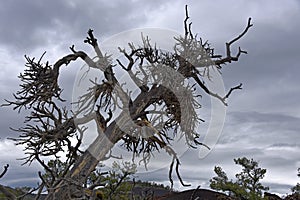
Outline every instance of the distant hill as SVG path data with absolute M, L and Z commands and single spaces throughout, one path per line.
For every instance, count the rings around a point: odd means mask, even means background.
M 132 191 L 134 195 L 146 197 L 146 196 L 151 197 L 158 197 L 165 196 L 176 193 L 174 192 L 164 188 L 155 187 L 151 187 L 147 186 L 148 187 L 136 186 L 138 187 L 134 187 Z
M 157 185 L 152 185 L 142 183 L 134 187 L 131 194 L 142 197 L 148 200 L 188 200 L 192 199 L 203 200 L 232 200 L 232 198 L 222 193 L 206 189 L 193 189 L 180 192 L 172 191 L 168 188 Z M 283 199 L 278 196 L 274 194 L 269 193 L 265 193 L 266 200 L 300 200 L 300 194 L 293 194 L 289 195 Z M 22 196 L 24 193 L 18 189 L 14 189 L 10 187 L 4 186 L 3 187 L 16 196 Z M 32 194 L 24 196 L 23 200 L 34 200 L 37 195 Z M 7 200 L 4 194 L 0 192 L 0 200 Z M 41 195 L 40 200 L 44 199 L 46 195 Z
M 20 190 L 21 189 L 16 189 L 6 186 L 4 186 L 0 185 L 0 187 L 2 187 L 17 197 L 25 196 L 22 199 L 23 200 L 34 200 L 36 196 L 37 195 L 31 194 L 27 194 L 29 195 L 24 196 L 25 193 Z M 6 200 L 8 199 L 0 190 L 0 200 Z M 41 195 L 40 200 L 43 200 L 45 197 L 45 195 Z
M 234 199 L 222 193 L 206 189 L 191 189 L 193 190 L 188 190 L 176 193 L 176 192 L 159 197 L 154 200 L 189 200 L 191 199 L 196 200 L 194 199 L 201 200 L 232 200 Z M 265 200 L 300 200 L 300 194 L 298 193 L 291 194 L 287 196 L 284 198 L 280 198 L 278 195 L 266 192 L 264 193 Z
M 226 195 L 222 193 L 217 192 L 205 189 L 194 189 L 190 190 L 187 190 L 182 192 L 170 194 L 156 199 L 159 200 L 181 200 L 185 199 L 189 200 L 190 199 L 209 200 L 221 200 L 219 199 L 226 200 L 230 200 L 231 198 Z

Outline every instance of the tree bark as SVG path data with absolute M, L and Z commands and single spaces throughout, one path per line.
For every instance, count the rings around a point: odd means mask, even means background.
M 60 181 L 56 187 L 50 190 L 45 200 L 62 199 L 69 199 L 80 198 L 83 194 L 82 186 L 86 181 L 91 172 L 94 171 L 99 161 L 104 160 L 106 156 L 111 149 L 122 137 L 125 133 L 129 123 L 128 122 L 133 117 L 143 112 L 148 105 L 160 99 L 162 94 L 166 91 L 161 87 L 153 87 L 150 91 L 146 92 L 141 92 L 132 104 L 128 105 L 128 107 L 123 108 L 123 112 L 106 128 L 105 132 L 98 130 L 99 135 L 79 159 L 75 163 L 73 167 L 64 179 Z
M 122 135 L 120 130 L 117 126 L 115 120 L 107 129 L 105 133 L 101 133 L 84 153 L 77 161 L 74 166 L 70 171 L 68 175 L 62 180 L 61 180 L 59 184 L 48 193 L 46 200 L 59 199 L 70 199 L 83 197 L 82 196 L 84 192 L 82 188 L 83 185 L 86 181 L 91 172 L 94 171 L 99 161 L 104 159 L 107 154 L 114 145 L 120 139 Z

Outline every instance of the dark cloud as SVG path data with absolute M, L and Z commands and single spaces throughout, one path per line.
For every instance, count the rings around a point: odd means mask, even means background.
M 259 160 L 261 165 L 269 170 L 265 182 L 276 192 L 282 193 L 289 192 L 288 188 L 297 181 L 296 170 L 299 165 L 299 145 L 300 97 L 298 57 L 300 50 L 300 42 L 298 35 L 300 28 L 298 24 L 300 17 L 300 3 L 296 1 L 283 2 L 279 1 L 267 1 L 263 2 L 253 1 L 220 1 L 215 2 L 207 1 L 188 1 L 190 13 L 195 33 L 212 43 L 217 52 L 224 54 L 224 43 L 241 33 L 246 24 L 247 18 L 252 16 L 254 27 L 232 48 L 234 54 L 239 46 L 248 51 L 248 55 L 242 55 L 239 62 L 224 66 L 222 74 L 227 89 L 241 82 L 245 85 L 242 91 L 234 92 L 229 100 L 228 113 L 223 132 L 216 146 L 206 158 L 197 160 L 199 151 L 187 151 L 182 157 L 182 174 L 187 182 L 192 182 L 195 188 L 198 184 L 208 187 L 207 181 L 213 176 L 213 166 L 218 165 L 223 166 L 230 176 L 240 169 L 234 167 L 233 158 L 245 156 Z M 11 93 L 16 91 L 19 83 L 16 77 L 24 68 L 23 54 L 29 54 L 38 57 L 47 49 L 45 60 L 49 60 L 53 63 L 64 54 L 68 53 L 68 47 L 74 43 L 78 49 L 84 48 L 83 41 L 89 28 L 93 28 L 100 41 L 116 33 L 132 28 L 151 26 L 173 29 L 182 33 L 182 23 L 184 16 L 184 2 L 178 1 L 167 2 L 149 1 L 97 1 L 48 1 L 40 1 L 36 0 L 22 1 L 13 0 L 2 2 L 0 10 L 0 59 L 1 68 L 0 77 L 1 98 L 11 99 Z M 8 126 L 17 127 L 23 125 L 23 115 L 18 115 L 9 108 L 0 107 L 1 120 L 0 125 L 1 133 L 0 148 L 9 148 L 12 155 L 0 154 L 1 162 L 12 164 L 9 173 L 1 180 L 8 184 L 15 185 L 18 181 L 30 185 L 35 185 L 37 166 L 22 167 L 15 161 L 15 157 L 21 157 L 22 153 L 12 153 L 15 147 L 7 144 L 6 137 L 17 134 L 9 130 Z M 71 99 L 76 70 L 82 66 L 81 62 L 71 70 L 64 68 L 60 82 L 65 86 L 64 95 L 65 99 Z M 141 178 L 152 181 L 166 182 L 168 178 L 168 163 L 163 169 L 150 173 L 139 174 Z M 160 165 L 161 160 L 157 160 L 155 164 Z
M 0 155 L 1 165 L 9 164 L 9 167 L 7 172 L 3 178 L 1 178 L 1 184 L 17 187 L 24 186 L 29 186 L 33 187 L 37 186 L 38 178 L 38 176 L 37 172 L 39 171 L 43 171 L 41 167 L 37 163 L 33 163 L 29 166 L 28 164 L 24 165 L 23 166 L 24 160 L 19 160 L 25 157 L 25 155 L 21 147 L 16 147 L 12 141 L 8 140 L 1 140 L 0 144 L 0 148 L 1 152 L 6 152 L 1 154 Z
M 273 182 L 275 183 L 269 183 L 269 185 L 268 185 L 270 189 L 271 190 L 267 192 L 269 192 L 277 194 L 278 196 L 283 198 L 287 196 L 288 193 L 290 193 L 291 189 L 294 185 L 284 184 L 277 183 Z
M 228 114 L 223 132 L 217 144 L 210 154 L 203 159 L 199 159 L 199 150 L 188 150 L 180 158 L 181 162 L 180 171 L 184 180 L 193 184 L 192 189 L 199 185 L 203 188 L 209 188 L 209 179 L 216 175 L 213 173 L 214 166 L 221 166 L 230 178 L 234 179 L 234 175 L 240 171 L 240 167 L 234 164 L 233 158 L 245 157 L 252 158 L 259 162 L 260 167 L 267 169 L 267 173 L 265 178 L 263 184 L 270 187 L 272 192 L 276 192 L 282 194 L 288 193 L 291 187 L 296 184 L 297 180 L 296 171 L 299 166 L 300 136 L 298 133 L 299 129 L 299 118 L 285 115 L 272 113 L 268 114 L 255 112 L 234 112 Z M 141 174 L 140 176 L 148 180 L 152 177 L 160 177 L 159 180 L 163 181 L 163 177 L 168 171 L 167 165 L 164 169 L 148 174 Z
M 278 113 L 266 113 L 254 111 L 252 112 L 232 112 L 228 113 L 228 120 L 230 125 L 230 121 L 232 121 L 241 125 L 241 126 L 247 124 L 252 123 L 268 125 L 266 123 L 272 124 L 275 125 L 275 124 L 279 125 L 279 128 L 297 131 L 298 125 L 299 120 L 300 122 L 300 118 L 295 116 L 286 115 Z M 278 129 L 278 126 L 274 127 Z M 282 126 L 284 127 L 280 127 L 280 125 Z
M 11 48 L 27 52 L 37 47 L 45 47 L 50 44 L 57 43 L 62 43 L 67 40 L 73 40 L 79 37 L 81 41 L 85 36 L 85 32 L 90 28 L 96 29 L 97 35 L 106 36 L 131 28 L 139 27 L 142 22 L 146 21 L 146 16 L 147 12 L 160 7 L 155 3 L 114 1 L 113 3 L 104 1 L 97 2 L 91 1 L 60 1 L 56 0 L 52 1 L 40 1 L 36 0 L 22 1 L 21 2 L 13 0 L 8 2 L 3 2 L 1 6 L 0 22 L 1 26 L 0 43 Z
M 0 112 L 1 112 L 2 115 L 0 123 L 1 130 L 0 133 L 0 140 L 5 139 L 9 137 L 11 138 L 15 138 L 18 137 L 19 134 L 16 132 L 10 129 L 11 128 L 18 128 L 24 125 L 23 124 L 23 123 L 25 115 L 23 114 L 17 114 L 17 111 L 13 112 L 11 107 L 7 108 L 9 107 L 4 108 L 2 107 Z
M 65 18 L 68 17 L 67 12 L 63 12 L 66 10 L 71 9 L 69 5 L 67 5 L 66 1 L 56 1 L 56 4 L 52 1 L 45 4 L 45 2 L 32 0 L 32 1 L 23 2 L 15 1 L 4 2 L 1 7 L 1 22 L 2 29 L 0 39 L 1 43 L 9 46 L 15 48 L 21 49 L 23 50 L 33 48 L 38 45 L 46 45 L 48 39 L 46 33 L 52 29 L 54 29 L 56 25 L 55 22 L 55 16 Z M 69 17 L 73 17 L 69 15 Z
M 240 61 L 230 66 L 225 66 L 223 73 L 223 78 L 227 88 L 231 87 L 241 82 L 244 89 L 233 96 L 233 109 L 238 110 L 251 111 L 279 112 L 283 113 L 288 113 L 292 115 L 298 115 L 300 109 L 297 105 L 300 100 L 299 91 L 300 93 L 298 74 L 300 73 L 300 69 L 297 64 L 298 63 L 297 52 L 300 52 L 300 44 L 298 39 L 299 26 L 295 25 L 296 21 L 291 19 L 288 23 L 290 24 L 292 30 L 288 30 L 275 23 L 271 24 L 264 24 L 261 22 L 254 23 L 254 27 L 238 45 L 247 50 L 249 54 L 241 56 Z M 248 102 L 243 100 L 248 98 Z
M 265 147 L 276 144 L 280 143 L 291 144 L 295 145 L 295 141 L 300 141 L 299 130 L 299 118 L 297 117 L 289 116 L 281 114 L 270 113 L 270 114 L 254 112 L 232 112 L 227 115 L 226 121 L 222 136 L 219 141 L 219 144 L 229 144 L 233 143 L 237 145 L 240 143 L 240 145 L 246 148 L 251 146 L 258 147 Z

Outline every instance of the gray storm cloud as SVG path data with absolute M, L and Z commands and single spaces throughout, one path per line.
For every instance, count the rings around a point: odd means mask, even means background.
M 259 160 L 262 166 L 268 170 L 265 182 L 274 192 L 287 193 L 290 186 L 297 182 L 296 170 L 300 165 L 300 136 L 299 132 L 300 110 L 300 82 L 298 77 L 300 73 L 298 61 L 300 49 L 299 31 L 300 1 L 225 1 L 188 1 L 191 18 L 195 32 L 215 46 L 218 53 L 224 53 L 225 43 L 240 33 L 246 25 L 248 17 L 252 17 L 254 26 L 238 44 L 244 49 L 248 51 L 248 55 L 243 55 L 238 63 L 224 66 L 222 76 L 227 89 L 241 82 L 244 89 L 233 94 L 229 100 L 228 112 L 222 134 L 216 146 L 210 154 L 202 159 L 198 159 L 198 151 L 188 151 L 182 157 L 182 175 L 196 187 L 200 184 L 206 187 L 209 179 L 213 174 L 213 167 L 217 165 L 224 166 L 225 171 L 235 169 L 233 159 L 240 156 L 245 156 Z M 106 1 L 100 1 L 96 3 L 92 1 L 14 1 L 2 1 L 0 9 L 0 50 L 1 104 L 4 98 L 11 98 L 12 93 L 17 91 L 19 82 L 16 76 L 23 70 L 24 62 L 23 55 L 27 54 L 38 57 L 45 51 L 51 60 L 57 59 L 69 52 L 68 47 L 74 44 L 80 48 L 85 48 L 82 44 L 88 28 L 93 28 L 100 42 L 111 35 L 133 28 L 153 27 L 173 29 L 178 32 L 183 31 L 184 2 L 178 1 L 117 1 L 113 3 Z M 16 136 L 8 127 L 18 127 L 23 125 L 22 115 L 17 116 L 17 112 L 13 112 L 11 108 L 1 107 L 0 112 L 1 119 L 0 126 L 0 150 L 1 165 L 11 163 L 11 169 L 4 179 L 0 179 L 1 184 L 18 185 L 21 181 L 25 185 L 35 186 L 38 179 L 36 174 L 38 166 L 21 166 L 15 159 L 23 156 L 21 150 L 13 151 L 16 147 L 7 141 L 7 137 Z M 139 175 L 140 178 L 164 182 L 168 180 L 167 169 L 161 169 L 148 175 L 144 173 Z M 71 96 L 71 89 L 74 82 L 74 76 L 79 68 L 64 76 L 63 84 L 69 89 L 65 92 L 67 97 Z

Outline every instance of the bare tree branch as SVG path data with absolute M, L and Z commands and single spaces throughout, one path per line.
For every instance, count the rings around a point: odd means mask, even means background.
M 39 60 L 25 56 L 27 62 L 25 71 L 19 77 L 21 81 L 20 90 L 15 93 L 13 101 L 6 100 L 8 105 L 19 111 L 28 109 L 32 112 L 26 117 L 24 126 L 15 130 L 21 134 L 18 138 L 11 138 L 18 145 L 24 145 L 26 153 L 25 162 L 29 164 L 35 160 L 40 163 L 50 176 L 46 178 L 39 174 L 42 181 L 41 189 L 45 187 L 49 194 L 47 199 L 60 198 L 64 199 L 73 198 L 80 198 L 87 186 L 87 178 L 95 169 L 99 161 L 106 159 L 111 156 L 111 148 L 122 140 L 124 148 L 132 152 L 133 158 L 141 156 L 141 161 L 147 167 L 154 151 L 165 150 L 172 159 L 169 170 L 169 177 L 172 187 L 174 170 L 181 184 L 187 186 L 183 181 L 179 172 L 180 161 L 176 153 L 176 149 L 171 149 L 171 142 L 178 135 L 184 137 L 188 146 L 194 148 L 200 145 L 210 148 L 197 140 L 201 137 L 197 131 L 198 124 L 205 121 L 198 116 L 198 112 L 201 107 L 201 96 L 205 94 L 215 98 L 227 106 L 227 100 L 233 91 L 242 89 L 242 84 L 233 87 L 223 96 L 210 89 L 204 82 L 205 78 L 211 79 L 210 69 L 222 70 L 222 65 L 238 60 L 241 54 L 248 53 L 240 48 L 235 56 L 231 55 L 231 46 L 243 37 L 252 26 L 250 17 L 244 31 L 226 44 L 226 57 L 216 54 L 210 44 L 192 33 L 192 24 L 189 20 L 188 8 L 185 6 L 184 36 L 175 37 L 174 51 L 165 52 L 152 43 L 149 37 L 141 35 L 142 44 L 138 46 L 132 43 L 128 43 L 129 50 L 125 50 L 125 47 L 119 47 L 119 51 L 123 59 L 118 59 L 114 62 L 110 56 L 102 52 L 92 29 L 88 30 L 86 38 L 84 42 L 91 46 L 97 55 L 94 59 L 82 51 L 76 51 L 74 45 L 70 46 L 71 53 L 61 58 L 51 66 L 48 62 L 42 64 L 43 53 Z M 78 58 L 84 61 L 89 68 L 97 69 L 104 75 L 103 80 L 90 80 L 92 86 L 76 100 L 72 102 L 74 110 L 67 110 L 69 105 L 61 96 L 63 91 L 59 84 L 60 71 L 63 64 L 67 66 Z M 83 137 L 90 131 L 84 125 L 91 122 L 96 123 L 98 136 L 86 151 L 81 150 Z M 67 166 L 60 173 L 48 166 L 43 159 L 48 158 L 59 159 L 61 154 L 65 154 Z M 132 95 L 133 91 L 127 89 L 125 84 L 115 72 L 116 70 L 123 71 L 140 90 L 137 95 Z
M 6 174 L 9 167 L 9 164 L 6 164 L 4 167 L 4 169 L 2 173 L 0 174 L 0 178 L 1 178 Z
M 244 36 L 253 25 L 252 23 L 251 25 L 251 18 L 249 18 L 248 21 L 247 25 L 243 32 L 238 36 L 230 41 L 231 42 L 226 43 L 226 57 L 215 61 L 216 65 L 220 66 L 221 65 L 227 63 L 227 62 L 230 63 L 233 61 L 238 61 L 239 58 L 242 53 L 247 54 L 247 52 L 242 50 L 241 49 L 239 46 L 238 52 L 236 56 L 232 56 L 231 53 L 231 45 L 236 42 Z

